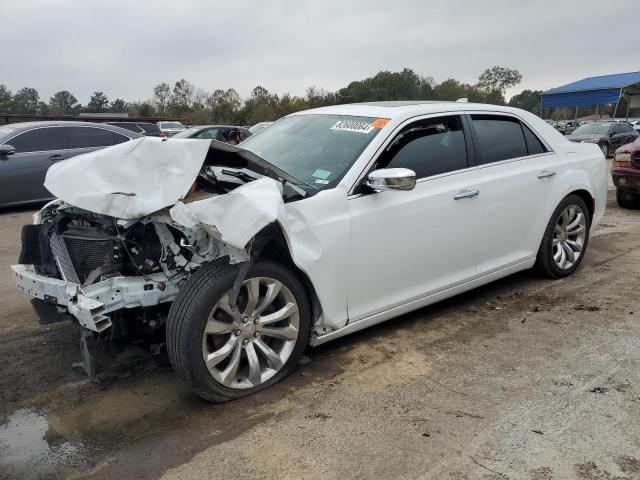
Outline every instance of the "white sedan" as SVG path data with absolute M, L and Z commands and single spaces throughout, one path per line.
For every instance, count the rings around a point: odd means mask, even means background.
M 148 137 L 63 162 L 50 168 L 45 185 L 58 199 L 36 214 L 33 225 L 24 226 L 21 262 L 11 268 L 17 287 L 41 301 L 39 315 L 49 306 L 68 312 L 82 327 L 105 339 L 128 336 L 133 340 L 166 336 L 169 357 L 177 373 L 186 379 L 198 395 L 213 401 L 226 401 L 261 390 L 291 373 L 307 345 L 321 344 L 530 267 L 552 279 L 573 274 L 585 256 L 590 232 L 603 215 L 607 194 L 607 168 L 598 146 L 571 142 L 538 117 L 521 110 L 500 106 L 445 102 L 384 102 L 327 107 L 288 115 L 239 147 L 201 140 L 164 142 Z

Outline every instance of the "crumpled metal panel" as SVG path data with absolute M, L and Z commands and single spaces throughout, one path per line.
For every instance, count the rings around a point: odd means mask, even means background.
M 81 155 L 52 165 L 48 170 L 44 186 L 57 197 L 72 205 L 93 212 L 123 219 L 140 218 L 166 207 L 173 205 L 185 196 L 198 174 L 211 144 L 210 140 L 188 139 L 172 139 L 164 141 L 160 138 L 145 137 Z

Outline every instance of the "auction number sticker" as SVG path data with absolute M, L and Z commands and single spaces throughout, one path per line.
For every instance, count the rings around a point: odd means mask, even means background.
M 330 129 L 338 131 L 347 131 L 351 132 L 367 134 L 373 130 L 374 128 L 370 123 L 366 122 L 354 121 L 346 120 L 342 120 L 335 123 Z

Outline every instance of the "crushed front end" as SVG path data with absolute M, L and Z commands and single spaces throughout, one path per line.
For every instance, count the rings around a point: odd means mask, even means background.
M 139 336 L 131 334 L 150 333 L 163 329 L 169 303 L 178 295 L 180 284 L 192 270 L 221 254 L 233 255 L 233 251 L 223 251 L 225 246 L 203 229 L 182 227 L 173 221 L 166 211 L 138 220 L 123 220 L 83 210 L 55 200 L 36 214 L 32 225 L 24 225 L 22 233 L 22 250 L 18 264 L 11 267 L 11 275 L 18 288 L 35 299 L 38 315 L 46 315 L 47 309 L 41 304 L 49 304 L 51 314 L 68 313 L 83 327 L 94 332 L 104 332 L 121 319 L 121 324 L 112 329 L 111 335 Z

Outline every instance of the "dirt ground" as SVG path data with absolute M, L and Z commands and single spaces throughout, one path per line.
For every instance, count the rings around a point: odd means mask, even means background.
M 174 376 L 170 368 L 145 355 L 126 373 L 101 384 L 90 383 L 73 363 L 80 360 L 78 328 L 69 322 L 40 326 L 25 295 L 15 292 L 5 271 L 17 259 L 20 224 L 29 221 L 31 211 L 0 212 L 0 272 L 0 298 L 3 308 L 0 318 L 0 478 L 177 479 L 251 478 L 256 479 L 344 478 L 529 479 L 640 479 L 640 321 L 640 212 L 620 210 L 611 197 L 602 225 L 594 232 L 586 258 L 575 276 L 559 281 L 541 280 L 526 272 L 306 352 L 305 361 L 292 377 L 261 394 L 225 405 L 208 405 L 190 393 Z

